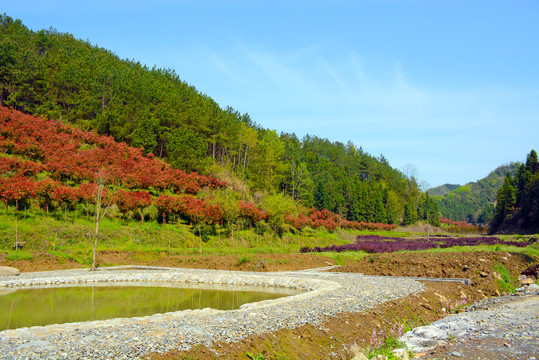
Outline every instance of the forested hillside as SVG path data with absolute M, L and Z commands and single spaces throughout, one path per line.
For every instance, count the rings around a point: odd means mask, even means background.
M 537 152 L 533 149 L 527 156 L 525 164 L 521 164 L 514 176 L 508 173 L 505 178 L 504 182 L 497 195 L 495 214 L 490 224 L 490 232 L 494 233 L 498 232 L 517 233 L 535 233 L 539 232 L 539 164 Z
M 229 107 L 223 109 L 212 99 L 184 81 L 171 69 L 149 68 L 137 62 L 120 59 L 111 52 L 52 29 L 34 32 L 25 27 L 21 22 L 3 14 L 0 18 L 0 100 L 1 104 L 26 113 L 72 124 L 83 130 L 95 130 L 98 134 L 111 136 L 117 141 L 142 149 L 141 155 L 156 156 L 165 160 L 175 168 L 188 172 L 193 171 L 223 181 L 245 201 L 259 202 L 267 194 L 279 194 L 291 198 L 306 208 L 327 209 L 348 220 L 368 222 L 396 223 L 403 217 L 406 206 L 413 221 L 421 217 L 421 203 L 425 201 L 415 179 L 405 177 L 400 171 L 394 170 L 383 157 L 374 157 L 351 143 L 345 144 L 311 136 L 300 139 L 294 134 L 282 134 L 259 126 L 246 114 Z
M 518 163 L 513 163 L 501 166 L 494 170 L 486 177 L 476 182 L 472 182 L 454 189 L 448 192 L 444 195 L 432 197 L 443 217 L 458 221 L 465 221 L 474 224 L 487 224 L 494 214 L 494 207 L 496 200 L 497 192 L 501 187 L 507 173 L 515 174 L 520 164 Z M 434 195 L 436 194 L 429 189 L 428 193 Z
M 451 191 L 456 189 L 461 186 L 457 184 L 444 184 L 428 190 L 428 194 L 435 196 L 442 196 L 446 195 Z
M 280 193 L 266 196 L 256 204 L 239 200 L 235 192 L 227 190 L 227 185 L 213 178 L 175 169 L 152 155 L 144 155 L 140 149 L 116 142 L 110 137 L 83 131 L 70 125 L 25 114 L 0 106 L 0 200 L 5 204 L 6 214 L 12 209 L 15 213 L 29 209 L 35 213 L 45 216 L 61 213 L 67 218 L 67 212 L 89 218 L 91 214 L 98 214 L 97 194 L 100 202 L 116 206 L 116 216 L 125 220 L 150 221 L 165 223 L 184 223 L 192 226 L 194 232 L 203 237 L 214 234 L 217 226 L 226 227 L 232 236 L 237 229 L 255 227 L 259 233 L 270 231 L 278 235 L 289 230 L 299 231 L 307 226 L 314 228 L 322 227 L 332 231 L 339 227 L 354 229 L 391 229 L 396 225 L 362 223 L 346 220 L 327 210 L 319 211 L 300 207 L 290 198 Z M 105 192 L 96 193 L 100 186 Z

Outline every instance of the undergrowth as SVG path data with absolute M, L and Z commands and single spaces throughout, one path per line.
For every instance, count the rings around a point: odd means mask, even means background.
M 356 353 L 361 349 L 368 359 L 375 358 L 379 355 L 385 355 L 389 360 L 396 359 L 401 359 L 393 353 L 393 350 L 398 349 L 404 349 L 407 351 L 405 343 L 404 343 L 398 339 L 404 334 L 412 328 L 404 323 L 401 324 L 395 323 L 391 329 L 386 333 L 382 330 L 378 330 L 374 328 L 368 344 L 363 344 L 360 347 L 356 342 L 354 345 Z
M 513 285 L 513 281 L 509 272 L 502 264 L 497 264 L 492 268 L 501 276 L 501 280 L 497 279 L 496 281 L 500 290 L 504 293 L 513 293 L 517 290 L 516 289 Z

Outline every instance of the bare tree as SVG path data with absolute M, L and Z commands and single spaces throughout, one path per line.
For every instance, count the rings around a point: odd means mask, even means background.
M 423 180 L 420 186 L 422 190 L 425 194 L 426 213 L 427 229 L 427 241 L 431 240 L 430 239 L 429 226 L 429 206 L 428 191 L 430 187 L 429 183 L 427 181 Z
M 112 206 L 114 201 L 114 194 L 108 191 L 104 199 L 104 194 L 106 189 L 107 175 L 105 171 L 101 170 L 96 176 L 97 186 L 95 197 L 95 226 L 93 250 L 93 259 L 91 271 L 96 271 L 96 259 L 99 230 L 100 223 L 106 215 Z

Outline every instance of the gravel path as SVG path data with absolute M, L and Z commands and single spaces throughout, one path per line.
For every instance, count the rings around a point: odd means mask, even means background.
M 398 279 L 343 273 L 296 272 L 264 273 L 185 269 L 152 269 L 146 268 L 91 272 L 87 270 L 72 270 L 30 273 L 24 273 L 16 277 L 0 277 L 0 289 L 33 286 L 71 286 L 90 285 L 97 282 L 130 283 L 134 282 L 163 283 L 171 282 L 204 285 L 217 284 L 221 286 L 255 286 L 268 288 L 273 287 L 304 290 L 302 294 L 257 303 L 247 304 L 237 310 L 225 311 L 210 309 L 182 311 L 137 318 L 127 318 L 0 331 L 0 358 L 7 359 L 45 358 L 52 359 L 77 358 L 81 359 L 108 358 L 128 359 L 141 357 L 152 352 L 164 352 L 174 349 L 186 350 L 195 345 L 223 341 L 227 342 L 240 340 L 250 335 L 264 333 L 286 328 L 293 328 L 309 323 L 317 325 L 327 318 L 342 312 L 357 312 L 366 310 L 386 301 L 422 291 L 424 285 L 412 280 Z
M 535 288 L 517 296 L 505 296 L 483 300 L 467 308 L 466 312 L 449 316 L 426 326 L 417 328 L 404 335 L 401 339 L 416 352 L 423 352 L 424 359 L 518 359 L 539 360 L 539 291 Z

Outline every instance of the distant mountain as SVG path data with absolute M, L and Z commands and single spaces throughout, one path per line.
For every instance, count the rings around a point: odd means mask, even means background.
M 503 184 L 506 174 L 510 173 L 513 177 L 521 164 L 517 162 L 500 166 L 493 171 L 486 177 L 475 182 L 470 182 L 465 185 L 450 189 L 453 185 L 446 184 L 428 191 L 431 194 L 442 216 L 457 221 L 465 221 L 476 224 L 486 224 L 494 214 L 494 207 L 496 200 L 497 193 Z M 444 194 L 445 189 L 451 190 Z
M 445 184 L 434 188 L 430 189 L 427 191 L 429 195 L 436 196 L 442 196 L 446 195 L 451 191 L 456 189 L 462 185 L 454 184 Z

